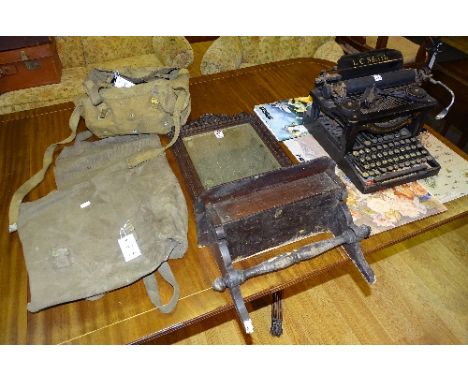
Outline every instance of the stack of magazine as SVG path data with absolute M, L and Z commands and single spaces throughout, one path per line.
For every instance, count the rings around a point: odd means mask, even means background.
M 309 134 L 307 130 L 302 123 L 302 116 L 307 106 L 311 104 L 311 96 L 308 97 L 301 97 L 283 100 L 275 102 L 257 105 L 254 107 L 254 111 L 278 141 L 283 141 Z

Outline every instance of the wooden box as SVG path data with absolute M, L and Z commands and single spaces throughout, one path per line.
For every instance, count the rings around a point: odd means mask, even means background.
M 0 51 L 0 94 L 10 91 L 38 86 L 58 83 L 61 81 L 62 69 L 62 65 L 56 50 L 55 41 L 53 41 L 43 44 L 15 49 Z

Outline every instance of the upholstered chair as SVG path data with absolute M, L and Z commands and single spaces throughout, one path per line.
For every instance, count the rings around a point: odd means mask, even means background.
M 264 37 L 256 36 L 252 37 L 248 36 L 223 36 L 219 38 L 209 47 L 201 61 L 200 71 L 204 75 L 242 68 L 260 64 L 294 58 L 307 57 L 311 57 L 323 59 L 336 62 L 344 53 L 339 44 L 334 41 L 334 37 L 328 36 L 309 36 L 305 37 L 297 36 L 283 36 L 279 37 L 273 36 L 268 36 Z
M 78 96 L 85 94 L 82 84 L 89 71 L 94 68 L 109 69 L 109 70 L 129 66 L 145 66 L 152 67 L 171 66 L 186 68 L 193 62 L 193 52 L 189 42 L 182 36 L 147 37 L 143 36 L 137 37 L 124 36 L 120 37 L 95 37 L 89 36 L 85 37 L 55 37 L 57 49 L 63 67 L 61 82 L 57 84 L 48 85 L 8 92 L 0 95 L 0 114 L 4 114 L 72 101 Z

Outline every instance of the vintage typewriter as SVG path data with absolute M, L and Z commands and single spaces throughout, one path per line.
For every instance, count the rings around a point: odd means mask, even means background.
M 403 68 L 403 58 L 399 51 L 391 49 L 382 49 L 374 51 L 343 56 L 338 62 L 336 70 L 332 72 L 323 71 L 316 80 L 316 86 L 310 93 L 314 102 L 304 115 L 304 124 L 309 131 L 319 142 L 361 192 L 368 193 L 434 175 L 440 170 L 440 165 L 422 144 L 419 136 L 428 113 L 438 104 L 421 86 L 423 80 L 444 86 L 452 94 L 452 103 L 436 117 L 440 119 L 444 117 L 453 102 L 453 92 L 440 82 L 433 79 L 430 73 L 437 49 L 433 55 L 428 66 L 422 69 Z

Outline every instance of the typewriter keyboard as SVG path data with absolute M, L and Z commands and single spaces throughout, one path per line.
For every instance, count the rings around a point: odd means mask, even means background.
M 362 132 L 358 134 L 352 152 L 346 155 L 347 162 L 351 162 L 364 185 L 370 186 L 377 183 L 383 184 L 406 178 L 410 177 L 415 179 L 406 179 L 409 181 L 429 176 L 428 172 L 433 172 L 430 170 L 436 170 L 439 166 L 436 161 L 424 147 L 421 143 L 418 137 L 413 137 L 407 129 L 404 128 L 397 132 L 379 135 L 375 135 L 367 132 Z M 400 184 L 403 182 L 399 181 L 396 184 Z

